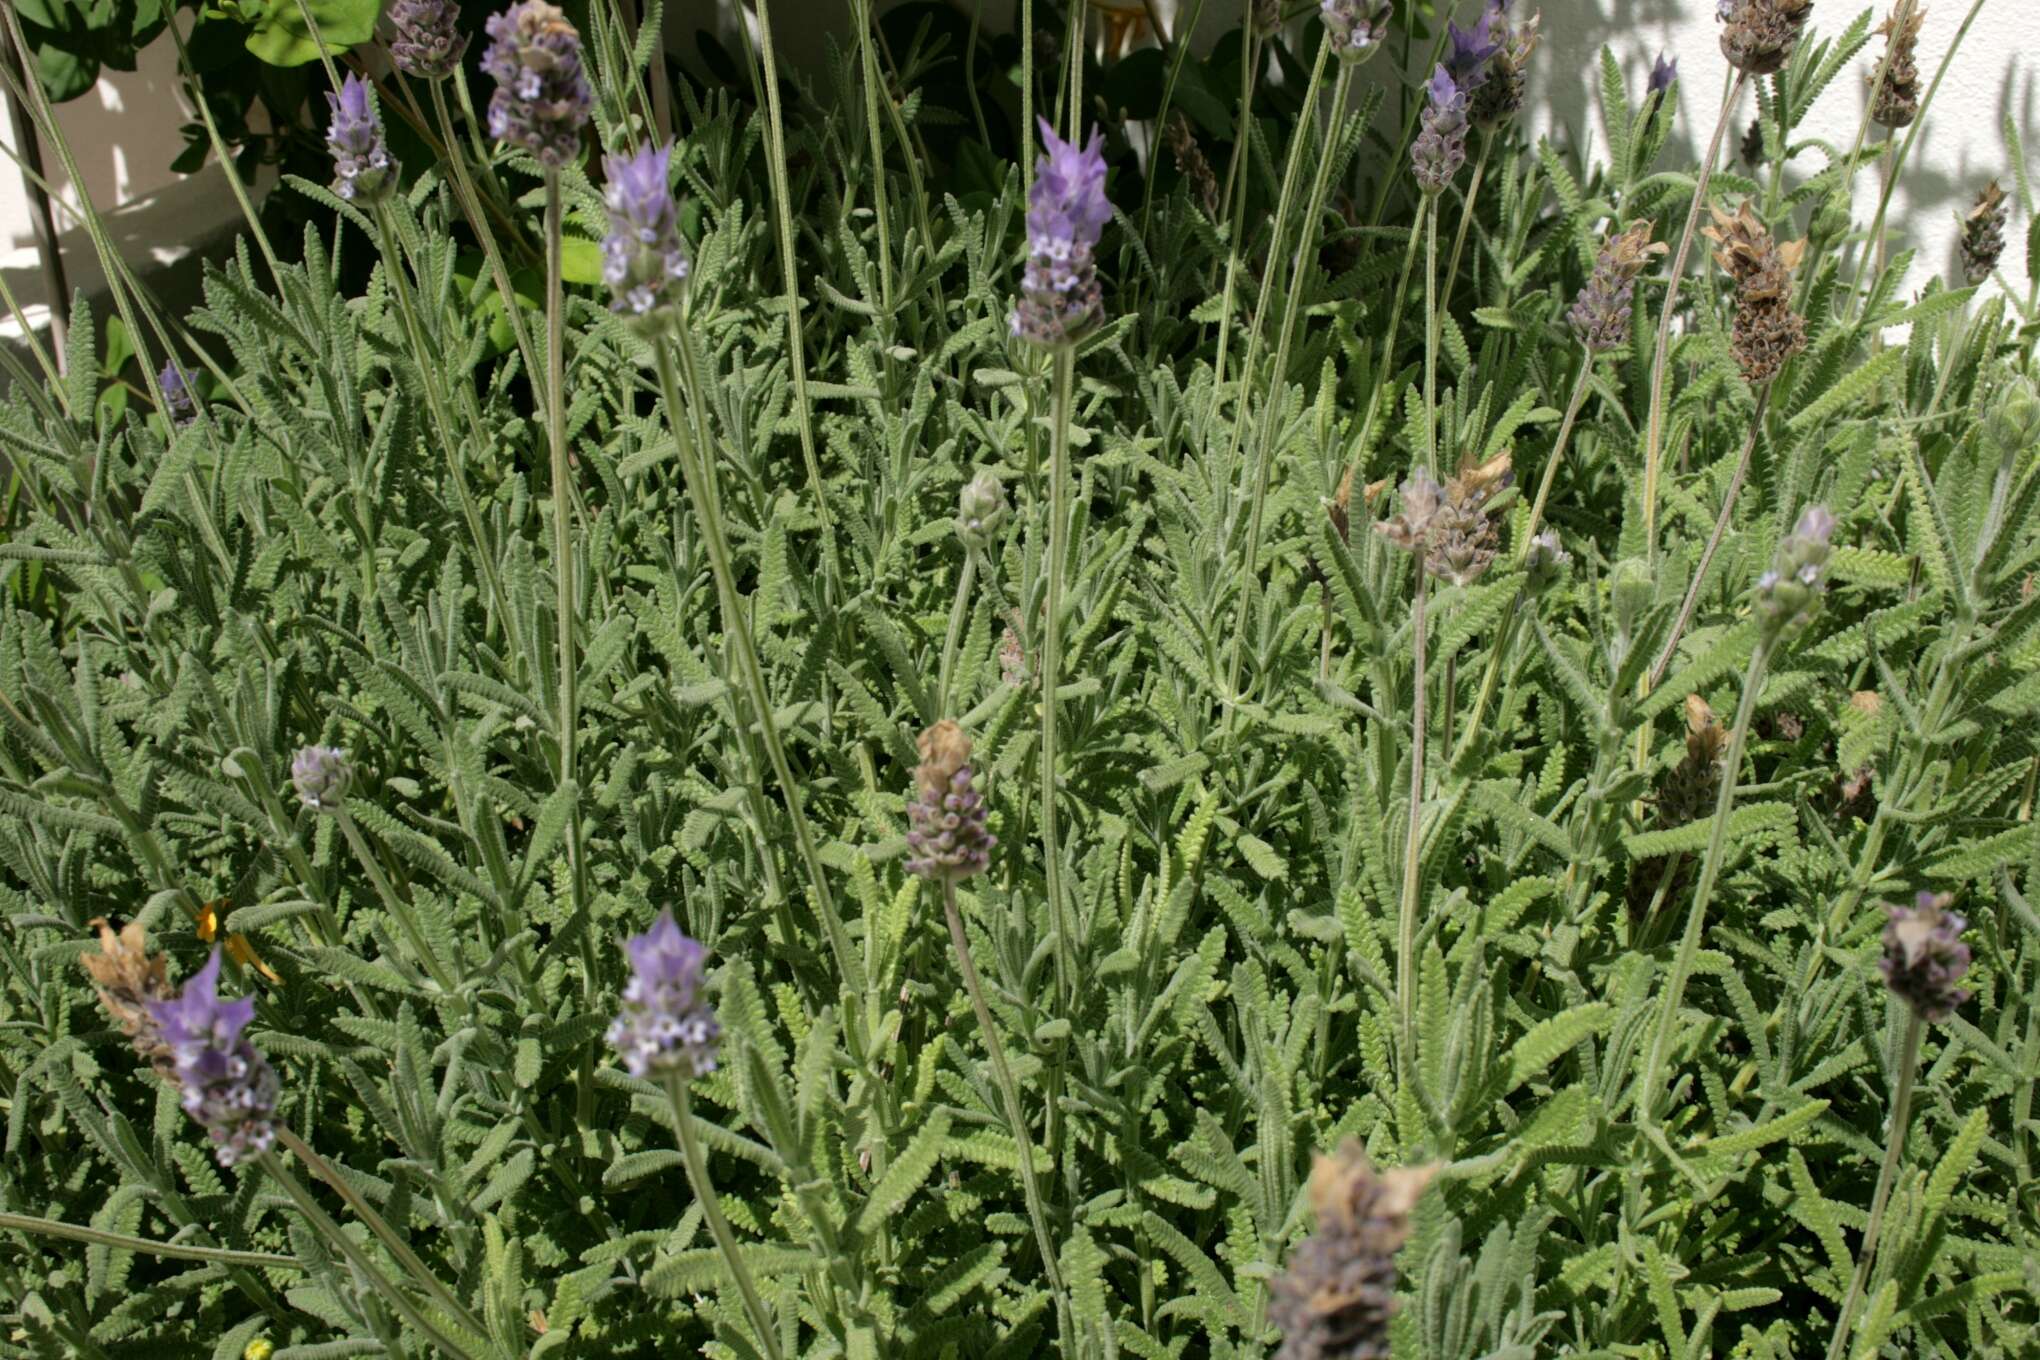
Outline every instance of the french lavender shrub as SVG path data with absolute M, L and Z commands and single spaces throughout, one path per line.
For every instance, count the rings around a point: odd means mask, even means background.
M 1681 0 L 1722 42 L 1679 68 L 1626 31 L 1577 79 L 1529 2 L 1207 4 L 1237 35 L 1151 27 L 1139 4 L 1021 6 L 1031 23 L 892 28 L 872 7 L 749 2 L 740 39 L 685 66 L 657 54 L 657 7 L 519 3 L 495 15 L 394 0 L 368 44 L 313 5 L 302 67 L 319 127 L 249 192 L 245 247 L 218 253 L 185 311 L 136 285 L 119 230 L 86 230 L 109 301 L 73 307 L 65 342 L 0 350 L 0 1285 L 0 1356 L 879 1357 L 1496 1360 L 1500 1357 L 2024 1357 L 2040 1353 L 2032 1099 L 2040 1073 L 2035 791 L 2040 785 L 2040 310 L 2020 274 L 2034 219 L 2020 110 L 2001 154 L 1944 179 L 1945 89 L 1993 77 L 1986 24 L 1926 30 L 1916 3 L 1864 17 L 1797 0 Z M 189 7 L 172 14 L 224 155 L 246 157 Z M 32 83 L 22 106 L 56 167 L 83 163 Z M 809 67 L 795 38 L 826 17 L 834 55 Z M 1954 214 L 1961 238 L 1938 260 L 1915 247 Z

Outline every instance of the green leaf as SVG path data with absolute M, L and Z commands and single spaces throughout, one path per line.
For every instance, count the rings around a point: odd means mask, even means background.
M 887 1166 L 884 1174 L 872 1189 L 856 1221 L 857 1231 L 868 1234 L 900 1210 L 920 1187 L 936 1166 L 949 1133 L 951 1120 L 947 1112 L 938 1110 L 916 1133 L 906 1149 Z
M 298 0 L 268 0 L 244 41 L 247 51 L 272 66 L 293 67 L 319 60 L 322 42 L 326 53 L 336 60 L 348 50 L 371 39 L 380 6 L 379 0 L 305 0 L 302 9 Z M 307 8 L 316 27 L 316 34 L 304 24 Z

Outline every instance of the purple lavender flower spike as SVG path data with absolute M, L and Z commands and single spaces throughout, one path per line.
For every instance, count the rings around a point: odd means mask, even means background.
M 389 44 L 392 60 L 398 69 L 415 78 L 431 80 L 444 79 L 454 71 L 466 46 L 466 37 L 458 32 L 459 4 L 454 0 L 392 0 L 386 13 L 393 30 Z
M 1436 195 L 1446 188 L 1464 163 L 1466 133 L 1468 128 L 1466 95 L 1444 65 L 1440 63 L 1427 85 L 1428 103 L 1421 116 L 1421 129 L 1411 148 L 1413 172 L 1426 195 Z
M 274 1139 L 273 1117 L 281 1085 L 270 1063 L 242 1035 L 255 1010 L 252 996 L 222 1003 L 216 993 L 222 958 L 216 947 L 205 967 L 188 980 L 175 1000 L 149 1003 L 148 1009 L 170 1051 L 184 1111 L 208 1131 L 219 1165 L 230 1167 L 268 1151 Z
M 1112 211 L 1104 189 L 1103 131 L 1095 131 L 1082 149 L 1057 137 L 1047 120 L 1039 122 L 1045 153 L 1039 158 L 1027 216 L 1028 254 L 1020 298 L 1009 320 L 1013 336 L 1044 346 L 1073 344 L 1096 326 L 1101 318 L 1102 298 L 1092 254 Z
M 623 993 L 622 1007 L 605 1035 L 631 1075 L 642 1079 L 671 1073 L 685 1080 L 716 1070 L 720 1027 L 702 992 L 705 946 L 681 932 L 669 908 L 662 911 L 649 930 L 624 942 L 634 972 Z
M 1661 53 L 1656 59 L 1649 79 L 1647 94 L 1651 96 L 1664 96 L 1678 79 L 1678 65 L 1676 57 L 1668 57 Z
M 935 881 L 957 881 L 985 871 L 998 838 L 988 831 L 986 804 L 975 786 L 971 740 L 954 721 L 943 719 L 925 730 L 917 741 L 922 758 L 915 775 L 915 796 L 906 804 L 910 828 L 906 840 L 913 854 L 905 861 L 908 871 Z
M 1772 639 L 1803 627 L 1818 612 L 1824 593 L 1824 574 L 1837 521 L 1825 506 L 1815 505 L 1804 510 L 1793 531 L 1780 544 L 1772 565 L 1757 581 L 1756 613 L 1761 626 Z
M 334 192 L 347 201 L 376 202 L 393 184 L 396 165 L 385 147 L 382 130 L 370 102 L 368 83 L 352 72 L 343 81 L 339 92 L 326 94 L 331 114 L 326 142 L 333 157 L 335 171 Z
M 190 424 L 195 418 L 196 411 L 195 400 L 188 378 L 174 359 L 167 362 L 158 375 L 158 384 L 167 407 L 167 413 L 174 425 L 180 427 Z
M 488 121 L 491 137 L 521 146 L 551 170 L 559 168 L 579 156 L 582 130 L 591 116 L 594 100 L 592 89 L 583 69 L 580 36 L 560 9 L 542 0 L 523 0 L 488 20 L 485 27 L 491 41 L 482 60 L 482 69 L 498 82 L 489 105 Z
M 691 266 L 678 228 L 676 206 L 667 183 L 672 144 L 655 147 L 646 145 L 630 156 L 610 155 L 604 161 L 608 182 L 605 197 L 611 228 L 602 245 L 604 278 L 614 294 L 612 309 L 650 330 L 662 329 L 670 319 Z
M 1380 50 L 1387 37 L 1393 10 L 1392 0 L 1321 0 L 1320 12 L 1333 52 L 1343 60 L 1350 62 L 1363 62 Z
M 1946 910 L 1949 898 L 1921 890 L 1912 908 L 1890 907 L 1880 968 L 1889 988 L 1928 1023 L 1944 1022 L 1971 996 L 1957 986 L 1971 965 L 1971 950 L 1960 938 L 1968 923 L 1963 916 Z
M 1459 90 L 1470 91 L 1486 81 L 1490 62 L 1501 49 L 1501 43 L 1494 39 L 1494 30 L 1498 19 L 1506 29 L 1506 19 L 1499 9 L 1490 8 L 1484 11 L 1471 29 L 1463 29 L 1454 21 L 1448 21 L 1449 50 L 1444 63 Z

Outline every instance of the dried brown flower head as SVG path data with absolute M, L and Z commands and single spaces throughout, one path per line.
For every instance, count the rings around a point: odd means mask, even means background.
M 1788 62 L 1810 16 L 1812 0 L 1724 0 L 1719 11 L 1724 25 L 1720 38 L 1720 48 L 1731 64 L 1749 75 L 1760 76 L 1777 72 Z
M 1164 128 L 1163 140 L 1173 157 L 1176 166 L 1207 215 L 1215 219 L 1218 214 L 1218 185 L 1210 163 L 1200 146 L 1187 116 L 1179 109 L 1172 113 Z
M 1715 259 L 1736 282 L 1736 311 L 1730 344 L 1746 379 L 1754 385 L 1773 379 L 1785 361 L 1805 347 L 1805 321 L 1791 308 L 1792 274 L 1801 262 L 1806 245 L 1803 240 L 1777 244 L 1746 200 L 1733 216 L 1711 206 L 1712 224 L 1703 233 L 1716 244 Z
M 1390 1355 L 1388 1329 L 1395 1310 L 1396 1255 L 1409 1236 L 1411 1212 L 1438 1170 L 1435 1165 L 1375 1171 L 1357 1141 L 1349 1140 L 1334 1155 L 1317 1157 L 1307 1190 L 1318 1222 L 1316 1232 L 1291 1251 L 1287 1270 L 1272 1283 L 1269 1318 L 1284 1333 L 1277 1360 L 1385 1360 Z
M 1373 527 L 1393 544 L 1420 557 L 1425 569 L 1433 575 L 1462 586 L 1478 578 L 1493 561 L 1498 550 L 1498 528 L 1486 508 L 1494 493 L 1512 482 L 1511 455 L 1507 450 L 1483 464 L 1463 463 L 1459 472 L 1443 487 L 1424 469 L 1418 469 L 1401 488 L 1401 512 Z
M 1740 143 L 1740 157 L 1750 169 L 1761 167 L 1767 160 L 1762 118 L 1753 118 Z
M 1917 117 L 1920 107 L 1919 71 L 1917 64 L 1917 45 L 1926 10 L 1912 5 L 1909 0 L 1901 0 L 1877 31 L 1886 37 L 1889 56 L 1882 82 L 1877 80 L 1875 70 L 1870 77 L 1873 89 L 1872 120 L 1889 129 L 1909 126 Z
M 148 953 L 146 933 L 139 922 L 130 922 L 117 933 L 103 917 L 89 923 L 99 929 L 100 953 L 81 955 L 81 962 L 95 984 L 102 1005 L 130 1039 L 137 1054 L 149 1063 L 159 1076 L 174 1083 L 174 1059 L 148 1006 L 174 1000 L 177 993 L 167 980 L 165 958 Z
M 1986 281 L 1996 268 L 2004 250 L 2004 234 L 2008 213 L 2005 194 L 1994 178 L 1982 190 L 1969 214 L 1963 219 L 1960 247 L 1965 277 L 1969 284 L 1978 285 Z

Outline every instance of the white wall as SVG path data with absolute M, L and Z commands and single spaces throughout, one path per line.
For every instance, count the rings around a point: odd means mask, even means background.
M 1890 218 L 1896 243 L 1912 242 L 1921 250 L 1909 283 L 1915 287 L 1933 272 L 1954 278 L 1956 220 L 1985 180 L 1999 174 L 2015 197 L 2001 126 L 2008 111 L 2018 120 L 2029 146 L 2039 150 L 2040 3 L 2030 0 L 1981 0 L 1981 9 L 1939 93 L 1895 198 Z M 59 109 L 95 204 L 114 213 L 115 228 L 129 260 L 165 263 L 240 221 L 217 165 L 193 177 L 172 176 L 165 168 L 182 144 L 176 128 L 190 117 L 175 93 L 174 49 L 166 39 L 147 51 L 135 73 L 106 73 L 96 91 Z M 1678 56 L 1683 77 L 1677 153 L 1690 164 L 1712 126 L 1725 64 L 1717 48 L 1713 0 L 1543 0 L 1545 43 L 1536 58 L 1531 99 L 1533 126 L 1568 147 L 1604 139 L 1589 93 L 1596 87 L 1598 48 L 1611 45 L 1638 91 L 1653 55 L 1663 50 Z M 0 268 L 23 300 L 42 299 L 26 199 L 10 161 L 0 166 Z M 774 0 L 775 25 L 786 60 L 810 64 L 826 50 L 826 34 L 848 29 L 847 0 Z M 1801 133 L 1848 147 L 1863 107 L 1865 77 L 1883 49 L 1878 38 L 1824 94 Z M 736 0 L 669 0 L 669 34 L 683 51 L 697 27 L 718 31 L 738 51 Z M 1968 10 L 1960 0 L 1939 0 L 1929 7 L 1921 47 L 1922 80 L 1930 80 Z M 88 244 L 59 210 L 72 282 L 90 289 L 99 276 Z M 2027 286 L 2024 255 L 2025 214 L 2014 210 L 2003 273 L 2021 291 Z M 1238 22 L 1245 0 L 1203 0 L 1200 39 Z M 1822 31 L 1839 31 L 1858 7 L 1821 0 L 1815 20 Z M 1016 0 L 984 0 L 987 25 L 1009 25 Z M 1155 0 L 1167 24 L 1196 11 L 1199 0 Z M 1866 173 L 1859 187 L 1859 218 L 1866 222 L 1874 204 L 1874 177 Z M 1732 133 L 1738 137 L 1755 108 L 1746 94 Z M 1813 153 L 1797 163 L 1810 174 L 1823 160 Z M 1477 0 L 1459 0 L 1462 13 L 1477 14 Z M 0 118 L 0 140 L 11 140 L 11 128 Z M 1132 7 L 1139 0 L 1098 0 Z

